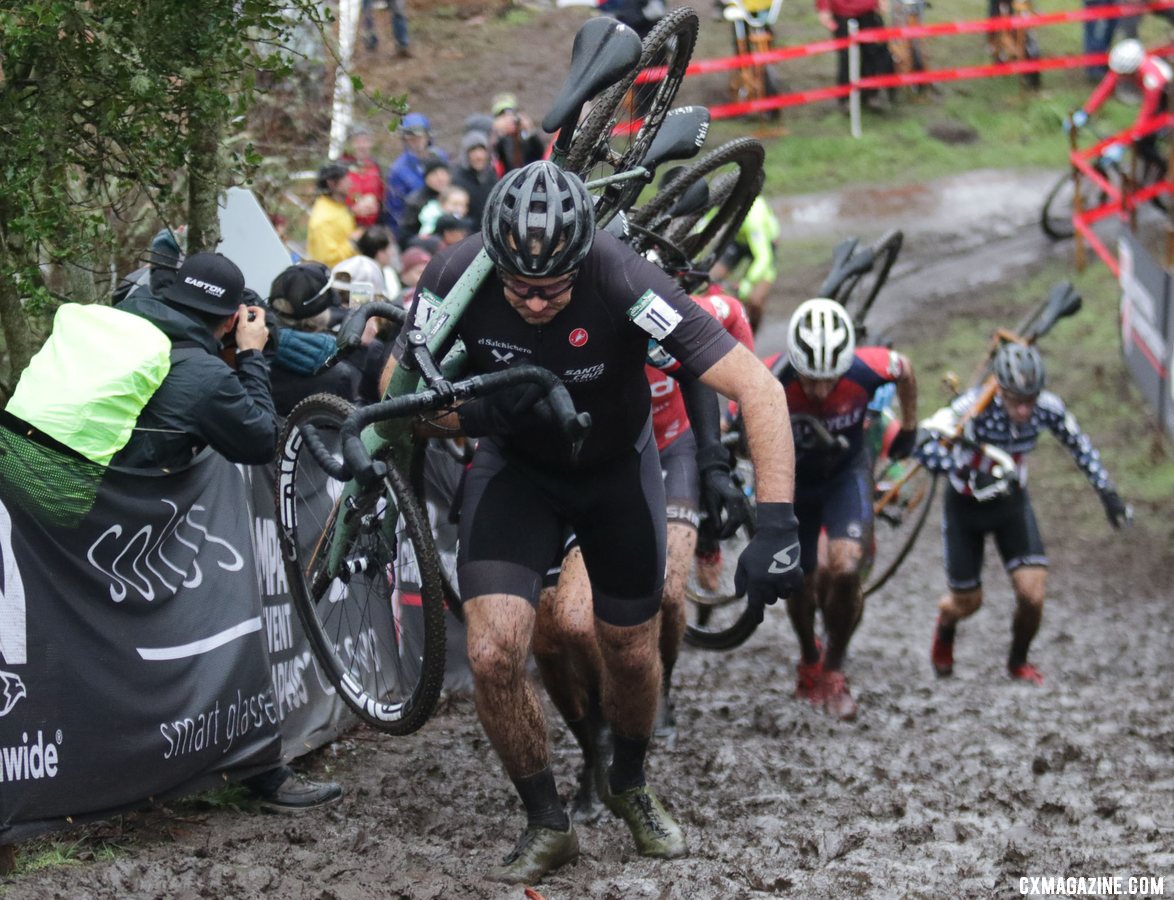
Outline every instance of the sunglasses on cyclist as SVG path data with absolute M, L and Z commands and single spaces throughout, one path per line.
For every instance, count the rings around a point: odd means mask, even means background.
M 573 271 L 558 281 L 543 285 L 535 285 L 517 278 L 499 270 L 499 276 L 504 286 L 513 295 L 522 300 L 536 298 L 549 302 L 563 294 L 572 287 L 577 276 L 577 271 Z

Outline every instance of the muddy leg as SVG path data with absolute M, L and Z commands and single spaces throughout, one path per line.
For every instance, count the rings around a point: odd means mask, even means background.
M 1007 666 L 1013 670 L 1026 663 L 1030 645 L 1038 631 L 1042 618 L 1042 609 L 1045 601 L 1047 569 L 1039 566 L 1024 566 L 1015 570 L 1011 575 L 1016 601 L 1016 607 L 1012 627 L 1012 642 Z
M 467 650 L 474 683 L 474 698 L 479 720 L 525 805 L 529 823 L 565 831 L 569 826 L 549 765 L 549 752 L 545 719 L 535 691 L 525 673 L 536 613 L 524 598 L 504 593 L 473 597 L 464 606 L 468 633 Z
M 644 785 L 644 758 L 652 731 L 662 674 L 658 650 L 660 619 L 658 615 L 649 621 L 635 626 L 615 626 L 596 619 L 596 630 L 604 660 L 603 683 L 603 699 L 604 713 L 614 732 L 615 750 L 610 775 L 610 786 L 613 793 Z

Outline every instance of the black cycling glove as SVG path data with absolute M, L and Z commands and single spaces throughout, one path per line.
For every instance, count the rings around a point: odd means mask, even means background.
M 916 428 L 906 429 L 902 428 L 895 435 L 889 447 L 887 455 L 890 460 L 902 460 L 910 456 L 916 446 L 918 433 Z
M 741 528 L 753 521 L 753 514 L 747 496 L 732 479 L 728 450 L 719 444 L 699 450 L 697 457 L 701 483 L 701 508 L 709 522 L 709 532 L 716 535 L 719 540 L 730 538 Z
M 1133 510 L 1122 499 L 1114 489 L 1106 488 L 1099 493 L 1108 521 L 1114 529 L 1118 529 L 1123 525 L 1131 525 L 1133 518 Z
M 773 604 L 781 597 L 792 597 L 803 588 L 803 573 L 800 567 L 800 547 L 798 535 L 798 523 L 791 503 L 774 502 L 757 504 L 757 531 L 739 558 L 735 575 L 735 592 L 737 596 L 747 595 L 749 608 L 758 623 L 762 621 L 765 605 Z
M 546 389 L 541 385 L 530 381 L 504 388 L 480 398 L 466 402 L 457 408 L 462 433 L 470 437 L 511 434 L 518 431 L 555 424 L 556 418 L 547 397 Z

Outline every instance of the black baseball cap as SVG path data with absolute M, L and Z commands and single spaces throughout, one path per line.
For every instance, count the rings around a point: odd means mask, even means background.
M 271 284 L 269 303 L 274 310 L 290 318 L 299 320 L 313 317 L 333 305 L 337 305 L 337 297 L 331 283 L 331 272 L 324 264 L 312 261 L 291 266 L 279 273 Z
M 174 304 L 227 317 L 236 312 L 242 301 L 245 282 L 242 272 L 231 260 L 219 253 L 197 253 L 187 257 L 176 273 L 175 280 L 161 291 L 163 298 Z

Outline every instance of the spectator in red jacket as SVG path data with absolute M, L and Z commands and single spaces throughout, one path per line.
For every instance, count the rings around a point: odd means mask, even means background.
M 353 213 L 357 226 L 364 228 L 374 225 L 381 219 L 383 208 L 384 186 L 382 167 L 372 157 L 374 142 L 370 131 L 365 125 L 357 124 L 352 127 L 350 134 L 350 152 L 344 155 L 342 160 L 349 168 L 346 203 Z

